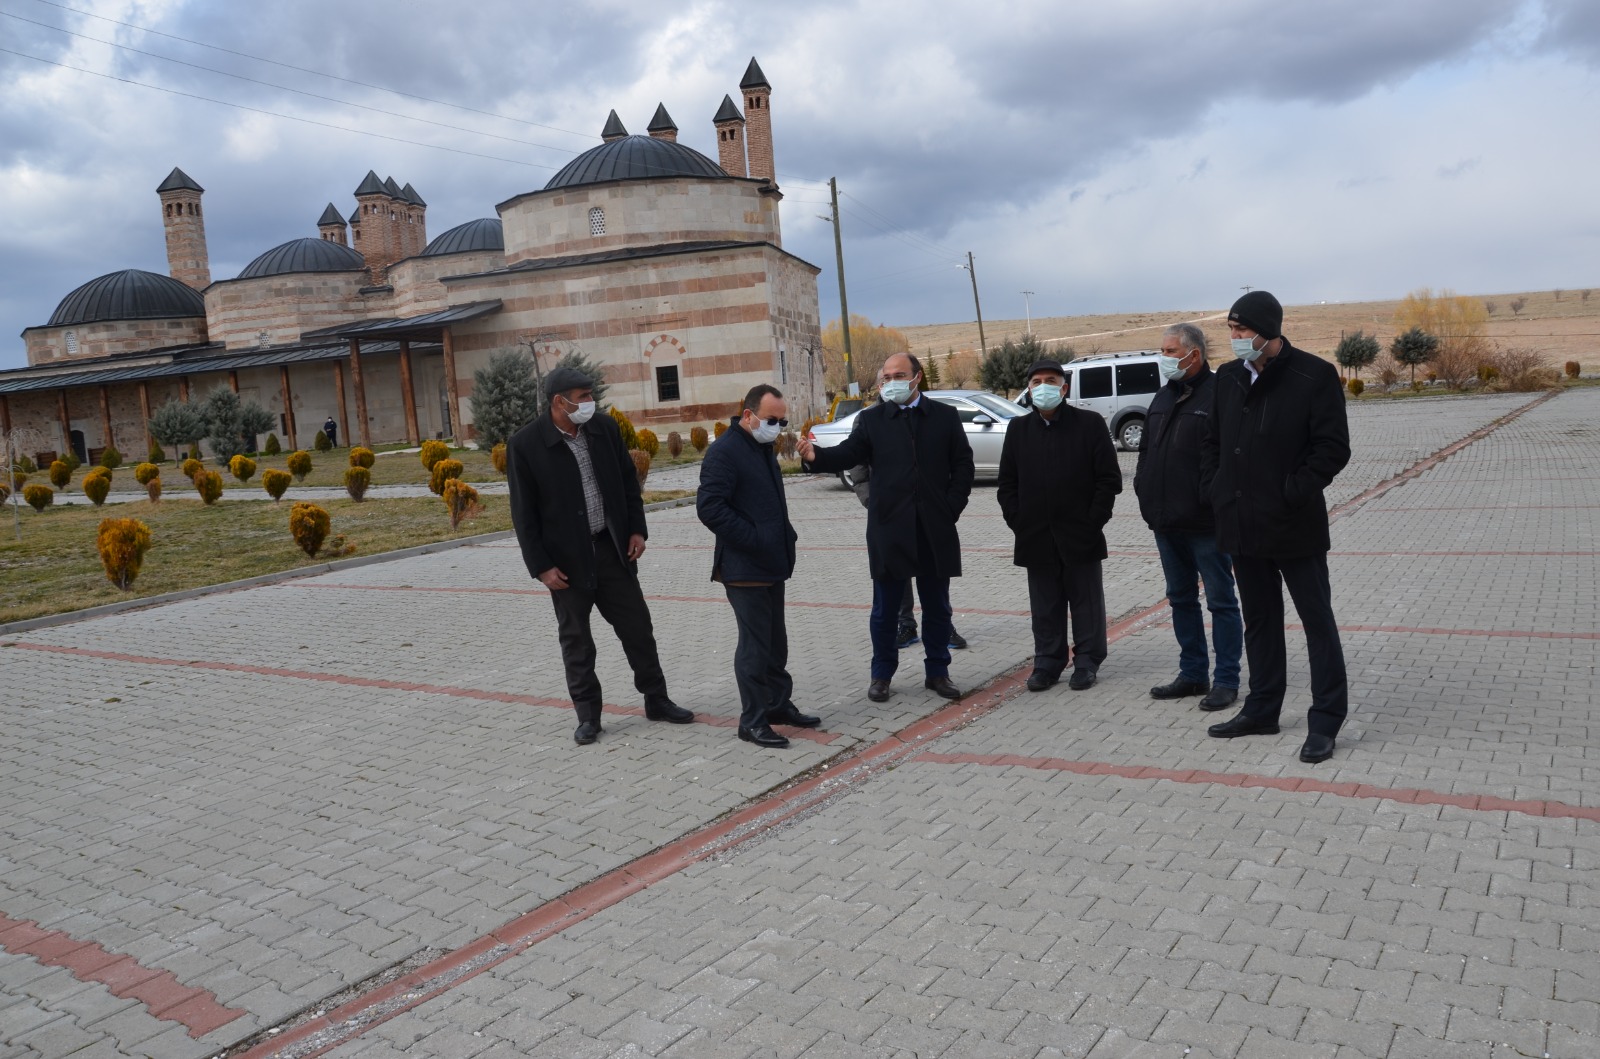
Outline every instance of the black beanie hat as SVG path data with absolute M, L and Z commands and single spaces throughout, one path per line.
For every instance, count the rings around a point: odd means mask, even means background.
M 1228 322 L 1241 324 L 1267 340 L 1280 338 L 1283 318 L 1283 308 L 1277 299 L 1269 292 L 1262 290 L 1254 290 L 1246 293 L 1235 301 L 1228 315 Z

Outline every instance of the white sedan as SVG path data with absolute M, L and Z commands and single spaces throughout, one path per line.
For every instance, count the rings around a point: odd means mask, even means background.
M 925 392 L 923 396 L 954 408 L 959 414 L 973 452 L 976 478 L 994 478 L 998 476 L 1000 456 L 1006 430 L 1011 420 L 1026 414 L 1028 410 L 989 391 L 973 390 L 934 390 Z M 818 448 L 838 445 L 851 431 L 859 411 L 836 421 L 814 426 L 808 433 L 808 437 Z M 838 475 L 844 484 L 854 487 L 849 470 Z

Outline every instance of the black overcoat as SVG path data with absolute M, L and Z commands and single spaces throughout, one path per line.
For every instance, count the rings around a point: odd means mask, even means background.
M 834 473 L 865 463 L 871 467 L 871 488 L 867 508 L 867 542 L 870 575 L 876 579 L 903 580 L 920 575 L 961 576 L 961 548 L 956 523 L 968 502 L 974 476 L 973 454 L 956 410 L 922 395 L 913 408 L 882 401 L 860 413 L 850 436 L 836 446 L 817 449 L 808 469 Z M 919 555 L 918 526 L 928 541 L 930 555 Z
M 1350 446 L 1344 394 L 1334 365 L 1290 345 L 1285 338 L 1285 348 L 1268 363 L 1254 382 L 1244 361 L 1231 362 L 1218 369 L 1212 411 L 1203 440 L 1201 466 L 1202 489 L 1213 506 L 1218 547 L 1227 554 L 1268 558 L 1298 558 L 1327 552 L 1331 546 L 1324 490 L 1350 460 Z
M 1048 570 L 1058 568 L 1065 562 L 1089 562 L 1106 559 L 1107 547 L 1103 529 L 1112 516 L 1114 499 L 1123 489 L 1121 468 L 1104 419 L 1099 414 L 1063 404 L 1057 408 L 1054 420 L 1047 422 L 1037 410 L 1010 421 L 1002 448 L 997 497 L 1004 519 L 1014 534 L 1014 565 Z
M 1214 534 L 1215 520 L 1209 498 L 1201 492 L 1200 459 L 1205 430 L 1213 405 L 1215 375 L 1203 361 L 1201 369 L 1190 379 L 1167 382 L 1149 404 L 1133 484 L 1144 520 L 1156 533 Z
M 782 477 L 772 443 L 761 444 L 735 420 L 704 454 L 696 500 L 696 512 L 701 522 L 716 535 L 712 577 L 725 583 L 785 581 L 792 575 L 795 566 L 797 534 L 790 523 Z
M 573 587 L 596 588 L 594 547 L 588 525 L 583 488 L 577 461 L 547 411 L 513 435 L 507 445 L 507 471 L 513 524 L 526 566 L 534 579 L 553 566 L 560 569 Z M 628 538 L 635 534 L 648 538 L 641 493 L 634 465 L 624 446 L 617 424 L 609 415 L 599 414 L 578 428 L 585 436 L 601 496 L 611 541 L 625 563 Z

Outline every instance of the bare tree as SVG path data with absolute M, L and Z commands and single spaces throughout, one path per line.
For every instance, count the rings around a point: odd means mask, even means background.
M 1527 303 L 1525 299 L 1520 297 L 1510 301 L 1508 304 L 1512 310 L 1514 315 L 1519 315 Z
M 1489 315 L 1493 315 L 1497 308 L 1497 303 L 1492 300 L 1485 300 L 1483 303 L 1486 311 Z
M 45 443 L 44 433 L 34 427 L 14 426 L 10 431 L 0 431 L 0 455 L 3 459 L 8 487 L 13 486 L 12 473 L 21 457 L 28 452 L 41 450 Z M 17 539 L 21 541 L 19 507 L 22 489 L 13 487 L 11 494 L 14 528 Z

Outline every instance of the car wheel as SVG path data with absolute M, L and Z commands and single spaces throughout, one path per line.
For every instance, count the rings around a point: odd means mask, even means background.
M 850 470 L 840 471 L 838 476 L 840 480 L 845 487 L 853 490 L 856 486 Z
M 1142 441 L 1144 426 L 1144 418 L 1137 416 L 1129 416 L 1119 427 L 1117 431 L 1118 442 L 1125 451 L 1137 451 Z

